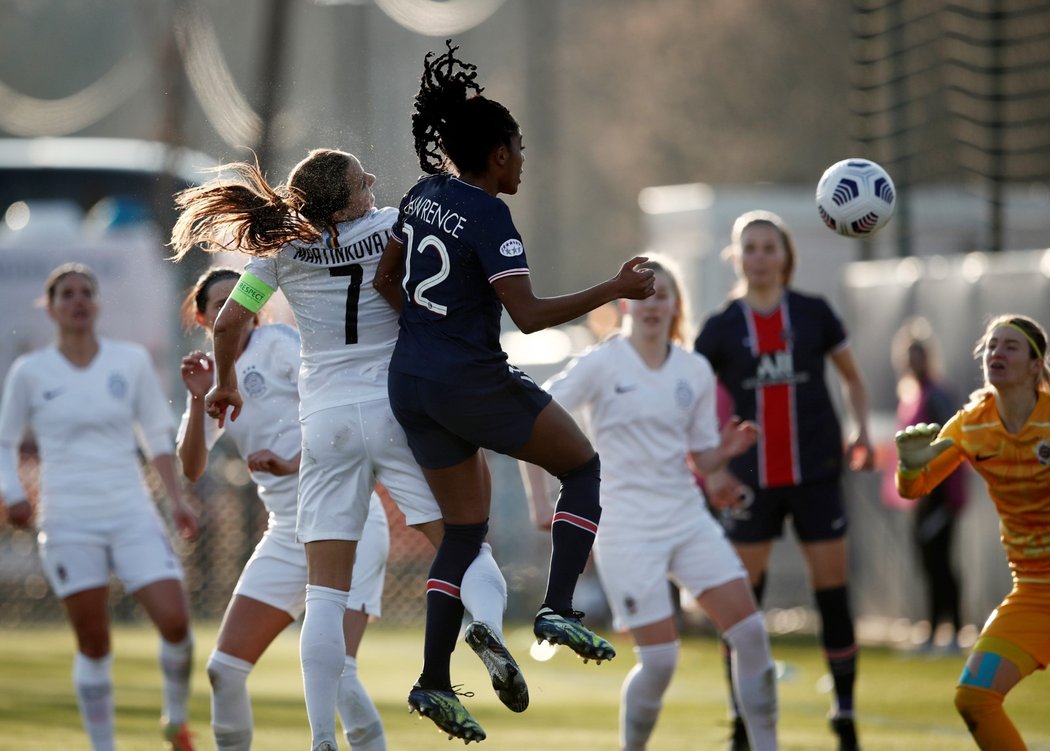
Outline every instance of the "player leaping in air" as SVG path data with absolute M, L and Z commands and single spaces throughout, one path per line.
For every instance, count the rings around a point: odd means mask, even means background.
M 584 658 L 600 661 L 615 656 L 611 645 L 585 628 L 571 603 L 576 582 L 587 561 L 600 516 L 598 454 L 571 417 L 526 375 L 509 365 L 499 342 L 502 308 L 526 334 L 565 323 L 617 298 L 639 299 L 653 295 L 654 271 L 637 268 L 645 258 L 628 260 L 614 278 L 583 291 L 555 298 L 538 298 L 533 292 L 523 242 L 499 193 L 516 194 L 521 180 L 523 161 L 522 135 L 517 122 L 503 105 L 481 95 L 474 66 L 458 60 L 450 41 L 445 55 L 427 54 L 412 121 L 416 152 L 423 170 L 429 173 L 407 192 L 376 277 L 376 287 L 401 311 L 399 336 L 390 367 L 389 390 L 392 407 L 444 515 L 445 534 L 429 575 L 423 673 L 409 695 L 409 705 L 453 736 L 480 740 L 484 733 L 452 691 L 449 663 L 464 608 L 458 593 L 463 574 L 486 534 L 491 498 L 490 477 L 480 448 L 488 448 L 541 467 L 561 480 L 561 493 L 551 529 L 553 547 L 546 596 L 533 624 L 536 637 L 565 645 Z

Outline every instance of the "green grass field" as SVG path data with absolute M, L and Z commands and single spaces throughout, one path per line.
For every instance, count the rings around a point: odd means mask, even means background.
M 508 632 L 509 644 L 523 665 L 530 686 L 531 706 L 525 714 L 515 716 L 498 702 L 477 659 L 464 644 L 455 651 L 453 678 L 477 694 L 466 702 L 489 735 L 481 749 L 504 751 L 551 747 L 584 751 L 617 749 L 618 687 L 633 663 L 630 644 L 623 637 L 615 640 L 621 656 L 608 664 L 584 664 L 563 650 L 544 664 L 528 658 L 531 635 L 525 627 Z M 931 751 L 974 748 L 950 702 L 963 657 L 923 657 L 872 647 L 862 650 L 858 708 L 862 744 L 871 751 Z M 71 687 L 72 636 L 63 625 L 32 629 L 0 630 L 0 750 L 87 749 Z M 723 748 L 727 731 L 722 673 L 716 643 L 706 636 L 685 639 L 680 664 L 650 746 L 653 751 L 678 751 Z M 360 657 L 361 673 L 383 717 L 390 751 L 453 748 L 429 721 L 408 715 L 404 698 L 418 672 L 421 656 L 421 631 L 387 628 L 380 623 L 369 628 Z M 309 750 L 309 735 L 301 695 L 296 630 L 290 629 L 272 646 L 250 678 L 256 724 L 254 749 L 261 751 Z M 120 626 L 113 635 L 119 751 L 159 750 L 158 724 L 160 693 L 156 638 L 149 629 Z M 774 637 L 774 654 L 785 668 L 779 685 L 781 749 L 804 751 L 836 748 L 825 721 L 830 698 L 820 690 L 824 673 L 812 636 Z M 1040 672 L 1016 689 L 1006 705 L 1032 749 L 1050 750 L 1050 677 Z M 201 751 L 214 748 L 208 724 L 209 697 L 204 665 L 215 636 L 214 624 L 196 625 L 198 647 L 190 718 Z

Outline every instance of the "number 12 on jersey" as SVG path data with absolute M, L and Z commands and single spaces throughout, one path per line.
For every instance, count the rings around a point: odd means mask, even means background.
M 406 222 L 402 227 L 407 239 L 407 247 L 405 257 L 405 273 L 403 281 L 403 288 L 411 301 L 441 316 L 447 315 L 447 306 L 430 300 L 424 293 L 448 278 L 450 270 L 450 260 L 447 248 L 441 239 L 433 235 L 425 235 L 416 247 L 414 240 L 414 228 Z M 413 251 L 425 253 L 429 248 L 433 248 L 440 261 L 440 267 L 436 273 L 420 281 L 415 287 L 414 291 L 409 291 Z

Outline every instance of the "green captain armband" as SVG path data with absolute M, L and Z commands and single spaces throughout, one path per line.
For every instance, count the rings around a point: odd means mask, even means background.
M 253 313 L 257 313 L 274 293 L 274 289 L 251 274 L 246 272 L 239 279 L 230 297 L 245 308 Z

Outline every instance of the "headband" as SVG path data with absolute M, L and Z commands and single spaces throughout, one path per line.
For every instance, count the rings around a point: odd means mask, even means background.
M 1036 343 L 1032 336 L 1019 326 L 1011 322 L 1007 322 L 1001 325 L 1003 325 L 1016 331 L 1022 335 L 1028 342 L 1036 354 L 1038 359 L 1044 359 L 1045 354 Z

